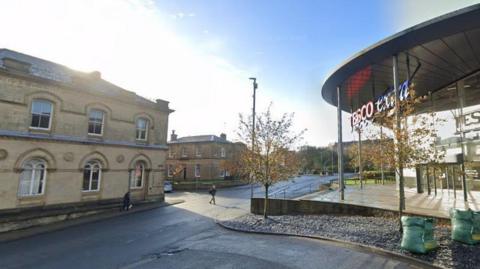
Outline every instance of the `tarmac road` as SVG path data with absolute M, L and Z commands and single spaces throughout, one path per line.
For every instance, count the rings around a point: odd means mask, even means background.
M 291 237 L 258 235 L 233 232 L 222 228 L 215 224 L 215 219 L 227 219 L 248 213 L 250 188 L 244 186 L 230 189 L 218 190 L 217 205 L 208 204 L 209 197 L 208 193 L 193 193 L 185 192 L 168 194 L 166 199 L 185 199 L 185 203 L 117 217 L 5 243 L 0 243 L 0 268 L 64 268 L 68 269 L 81 268 L 412 268 L 410 265 L 374 254 L 361 252 L 327 242 Z M 292 183 L 283 182 L 281 186 L 300 184 L 306 188 L 309 184 L 326 178 L 309 178 L 305 177 Z M 298 191 L 299 185 L 291 188 Z M 261 193 L 261 189 L 257 187 L 256 192 Z

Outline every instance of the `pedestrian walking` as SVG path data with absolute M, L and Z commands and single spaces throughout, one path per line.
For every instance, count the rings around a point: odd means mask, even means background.
M 209 202 L 211 205 L 213 202 L 214 206 L 216 204 L 215 201 L 216 189 L 215 185 L 212 185 L 211 189 L 209 191 L 210 195 L 212 196 L 210 201 Z
M 126 210 L 128 211 L 131 207 L 130 198 L 130 192 L 128 192 L 130 191 L 126 192 L 123 198 L 123 208 L 121 209 Z

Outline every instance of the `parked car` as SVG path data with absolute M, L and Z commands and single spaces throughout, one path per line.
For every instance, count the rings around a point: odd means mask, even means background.
M 173 187 L 172 182 L 168 181 L 164 181 L 164 192 L 171 192 L 173 191 Z

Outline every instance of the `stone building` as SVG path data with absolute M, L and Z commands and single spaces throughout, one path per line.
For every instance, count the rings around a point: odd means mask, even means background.
M 235 143 L 227 140 L 226 135 L 222 133 L 220 136 L 212 135 L 208 135 L 190 136 L 178 138 L 174 131 L 172 131 L 171 138 L 168 144 L 169 150 L 167 158 L 167 178 L 177 180 L 190 180 L 229 179 L 236 176 L 228 168 L 227 162 L 232 161 L 239 157 L 239 153 L 246 146 L 242 143 Z
M 118 201 L 130 189 L 133 200 L 163 200 L 164 166 L 168 148 L 166 144 L 169 113 L 174 111 L 169 109 L 168 102 L 161 100 L 151 101 L 103 80 L 99 72 L 85 73 L 72 70 L 64 66 L 31 56 L 6 49 L 0 49 L 0 209 L 11 209 L 41 207 L 63 204 L 90 204 L 111 201 Z

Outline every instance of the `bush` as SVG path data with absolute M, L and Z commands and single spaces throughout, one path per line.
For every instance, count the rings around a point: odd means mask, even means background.
M 362 175 L 366 178 L 379 179 L 381 179 L 381 171 L 363 171 Z M 392 171 L 384 171 L 384 175 L 385 179 L 395 177 L 395 173 Z

